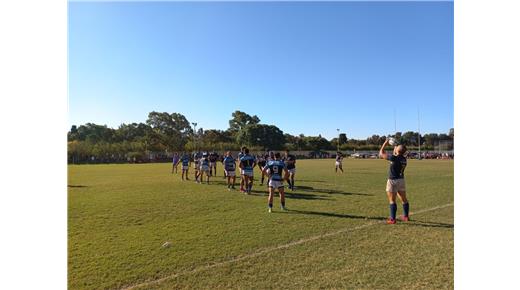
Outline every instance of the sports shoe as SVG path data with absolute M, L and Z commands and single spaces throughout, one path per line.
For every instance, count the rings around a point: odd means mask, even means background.
M 409 216 L 404 216 L 404 215 L 400 217 L 401 221 L 408 222 L 409 220 Z
M 271 213 L 272 213 L 272 208 L 268 208 L 268 212 Z
M 386 223 L 389 224 L 396 224 L 396 220 L 394 219 L 389 218 L 389 220 L 388 218 Z

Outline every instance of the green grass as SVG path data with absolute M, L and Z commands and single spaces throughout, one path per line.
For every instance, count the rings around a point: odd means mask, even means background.
M 372 289 L 423 288 L 453 288 L 453 206 L 413 214 L 411 222 L 386 225 L 379 222 L 389 214 L 385 190 L 388 163 L 382 160 L 348 160 L 344 162 L 345 174 L 334 175 L 334 160 L 298 160 L 296 191 L 287 196 L 288 213 L 279 212 L 279 199 L 275 199 L 274 213 L 267 214 L 265 187 L 254 186 L 253 195 L 247 196 L 237 191 L 227 192 L 219 163 L 219 177 L 213 178 L 210 185 L 181 182 L 179 174 L 170 174 L 170 164 L 115 165 L 91 165 L 69 166 L 68 218 L 69 222 L 68 281 L 70 289 L 88 289 L 121 288 L 165 277 L 170 277 L 157 283 L 142 285 L 141 289 L 202 288 L 368 288 Z M 412 212 L 424 210 L 453 203 L 453 162 L 441 160 L 410 160 L 406 171 L 408 195 Z M 292 242 L 344 229 L 348 231 L 279 249 L 273 248 Z M 169 240 L 173 245 L 167 249 L 160 246 Z M 223 262 L 213 267 L 205 266 Z

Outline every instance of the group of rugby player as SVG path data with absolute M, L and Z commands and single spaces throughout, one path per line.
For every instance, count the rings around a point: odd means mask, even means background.
M 285 195 L 283 181 L 287 181 L 289 189 L 294 190 L 294 180 L 296 168 L 296 157 L 286 150 L 283 158 L 279 153 L 269 152 L 264 155 L 255 156 L 251 155 L 248 148 L 243 146 L 236 160 L 229 150 L 221 160 L 217 153 L 197 153 L 193 155 L 195 174 L 195 182 L 202 183 L 205 175 L 208 185 L 210 176 L 216 175 L 216 163 L 218 159 L 224 164 L 224 178 L 227 178 L 227 184 L 228 190 L 235 189 L 236 172 L 236 164 L 238 160 L 241 176 L 240 191 L 250 195 L 253 185 L 254 169 L 257 165 L 261 172 L 261 185 L 263 185 L 266 175 L 268 179 L 269 196 L 268 201 L 269 212 L 272 212 L 273 196 L 276 189 L 280 193 L 281 210 L 286 210 L 285 203 Z M 392 154 L 388 154 L 383 150 L 389 143 L 386 139 L 379 152 L 379 157 L 390 161 L 389 176 L 387 182 L 386 190 L 390 209 L 390 216 L 387 223 L 396 224 L 396 197 L 400 198 L 403 208 L 403 215 L 401 219 L 405 221 L 409 221 L 409 204 L 406 195 L 406 189 L 404 177 L 404 171 L 408 162 L 404 155 L 407 150 L 403 144 L 395 146 Z M 177 165 L 182 162 L 182 180 L 189 180 L 188 173 L 190 162 L 190 156 L 185 153 L 180 157 L 176 154 L 174 155 L 172 173 L 177 170 Z M 336 152 L 335 173 L 339 170 L 343 173 L 342 163 L 344 156 L 340 152 Z
M 178 165 L 182 164 L 181 180 L 189 180 L 188 175 L 190 165 L 193 159 L 195 183 L 203 183 L 206 176 L 205 182 L 209 184 L 210 176 L 216 176 L 216 165 L 217 161 L 221 161 L 224 166 L 224 178 L 227 178 L 227 184 L 228 190 L 235 189 L 236 173 L 236 166 L 237 160 L 241 178 L 240 185 L 240 191 L 246 194 L 250 194 L 252 190 L 254 178 L 254 168 L 258 166 L 261 176 L 261 181 L 260 185 L 263 185 L 266 175 L 268 179 L 269 196 L 268 201 L 270 213 L 272 210 L 273 197 L 275 190 L 279 191 L 282 210 L 286 210 L 285 203 L 285 195 L 283 181 L 287 181 L 289 189 L 294 190 L 296 163 L 296 157 L 285 150 L 285 155 L 282 157 L 280 153 L 271 151 L 261 155 L 255 156 L 251 155 L 248 148 L 243 146 L 235 159 L 229 150 L 221 159 L 215 151 L 210 153 L 204 152 L 202 153 L 198 152 L 193 154 L 192 159 L 186 152 L 181 156 L 174 153 L 172 173 L 177 172 Z

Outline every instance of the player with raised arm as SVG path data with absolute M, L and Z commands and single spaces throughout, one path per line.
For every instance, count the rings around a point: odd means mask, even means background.
M 339 168 L 343 174 L 342 164 L 343 158 L 344 158 L 342 153 L 338 151 L 336 155 L 335 168 L 335 169 L 336 174 L 338 169 Z
M 184 153 L 181 158 L 182 166 L 182 175 L 181 177 L 183 181 L 186 177 L 186 180 L 189 180 L 188 175 L 189 168 L 190 162 L 190 158 L 188 154 L 186 153 Z
M 396 224 L 396 218 L 397 207 L 396 202 L 396 195 L 398 195 L 402 203 L 403 209 L 403 215 L 401 219 L 404 221 L 409 221 L 409 204 L 406 195 L 406 188 L 404 176 L 404 172 L 407 165 L 407 160 L 404 155 L 407 149 L 404 145 L 399 145 L 395 146 L 391 155 L 387 154 L 384 149 L 389 142 L 389 138 L 387 138 L 379 151 L 379 158 L 390 161 L 389 174 L 386 187 L 386 191 L 390 206 L 390 216 L 386 223 L 391 224 Z
M 283 161 L 280 160 L 280 154 L 276 153 L 274 156 L 274 160 L 270 160 L 264 168 L 263 171 L 264 173 L 268 174 L 269 195 L 268 200 L 268 212 L 271 213 L 273 205 L 273 198 L 275 190 L 279 190 L 278 191 L 280 195 L 281 209 L 284 210 L 288 210 L 285 206 L 285 195 L 283 181 L 284 179 L 287 180 L 289 176 L 289 173 Z
M 242 169 L 244 180 L 245 193 L 250 194 L 252 189 L 253 181 L 253 170 L 256 165 L 256 161 L 255 157 L 249 154 L 249 150 L 247 147 L 244 151 L 244 155 L 240 158 L 240 168 Z
M 235 189 L 235 185 L 236 173 L 235 174 L 236 166 L 236 162 L 234 158 L 232 156 L 230 151 L 227 151 L 223 161 L 224 167 L 225 175 L 227 178 L 227 184 L 228 190 Z
M 287 187 L 290 188 L 293 192 L 294 190 L 294 184 L 295 170 L 296 170 L 295 166 L 296 162 L 296 158 L 293 154 L 289 154 L 289 150 L 285 150 L 285 155 L 283 159 L 284 162 L 289 173 L 289 177 L 287 180 L 289 186 Z

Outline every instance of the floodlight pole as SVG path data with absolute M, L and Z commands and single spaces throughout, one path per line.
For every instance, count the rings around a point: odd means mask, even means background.
M 419 154 L 418 158 L 420 161 L 421 157 L 421 143 L 420 126 L 420 112 L 418 108 L 418 142 Z
M 195 135 L 197 131 L 196 130 L 197 123 L 193 122 L 192 123 L 193 127 L 194 125 L 194 133 L 193 138 L 194 148 L 196 152 L 197 150 L 197 146 L 196 137 Z
M 339 134 L 340 129 L 337 129 L 338 134 L 337 145 L 337 152 L 339 152 L 340 138 L 340 132 Z

